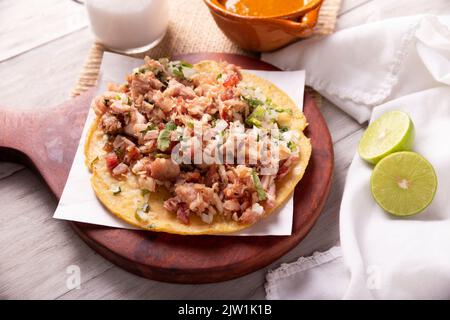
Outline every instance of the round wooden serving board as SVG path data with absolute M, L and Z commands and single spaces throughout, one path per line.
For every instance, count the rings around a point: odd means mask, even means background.
M 333 148 L 329 131 L 320 111 L 309 94 L 305 94 L 304 112 L 310 124 L 305 134 L 311 139 L 313 149 L 312 156 L 304 177 L 295 189 L 295 195 L 293 231 L 291 236 L 184 236 L 146 231 L 126 230 L 81 223 L 71 222 L 74 229 L 85 242 L 104 257 L 123 268 L 138 275 L 160 281 L 180 283 L 207 283 L 228 280 L 250 273 L 270 264 L 296 246 L 310 230 L 320 214 L 330 189 L 333 166 Z M 24 162 L 36 169 L 57 197 L 61 196 L 75 153 L 93 94 L 92 90 L 55 108 L 45 109 L 41 108 L 23 112 L 1 109 L 0 118 L 0 161 L 11 160 Z M 176 57 L 193 63 L 206 59 L 225 60 L 247 69 L 278 70 L 273 66 L 255 59 L 231 54 L 191 54 Z

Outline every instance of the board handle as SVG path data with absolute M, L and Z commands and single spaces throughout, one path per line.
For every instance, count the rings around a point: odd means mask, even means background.
M 59 198 L 64 187 L 79 141 L 92 98 L 94 90 L 92 89 L 83 94 L 56 107 L 50 108 L 37 108 L 32 110 L 18 111 L 7 109 L 0 109 L 0 159 L 23 162 L 37 169 L 54 194 Z
M 9 109 L 5 108 L 0 108 L 0 148 L 7 148 L 19 150 L 20 148 L 21 142 L 23 138 L 22 132 L 18 131 L 20 117 L 19 113 Z

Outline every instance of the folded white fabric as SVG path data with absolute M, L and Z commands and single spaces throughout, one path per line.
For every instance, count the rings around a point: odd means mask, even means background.
M 273 271 L 267 277 L 267 298 L 272 299 L 341 299 L 450 299 L 450 74 L 450 16 L 416 16 L 386 20 L 341 31 L 325 39 L 304 41 L 272 54 L 264 55 L 263 59 L 286 69 L 307 69 L 307 83 L 360 122 L 375 119 L 388 110 L 404 110 L 411 116 L 416 127 L 416 137 L 415 150 L 423 155 L 434 165 L 438 178 L 438 191 L 432 204 L 424 213 L 408 218 L 396 218 L 389 215 L 376 205 L 370 193 L 370 177 L 372 168 L 355 155 L 348 173 L 340 214 L 340 233 L 342 257 L 338 248 L 309 258 L 301 258 L 296 262 Z
M 352 116 L 361 123 L 367 121 L 370 117 L 372 108 L 385 102 L 405 95 L 434 87 L 439 84 L 424 64 L 429 62 L 431 69 L 434 73 L 438 72 L 440 62 L 428 51 L 428 56 L 424 51 L 428 49 L 416 49 L 417 45 L 434 50 L 441 51 L 445 59 L 445 51 L 446 29 L 435 16 L 412 16 L 385 20 L 344 30 L 324 39 L 318 38 L 296 43 L 286 48 L 270 54 L 263 55 L 262 59 L 276 65 L 285 70 L 300 69 L 306 69 L 306 83 Z

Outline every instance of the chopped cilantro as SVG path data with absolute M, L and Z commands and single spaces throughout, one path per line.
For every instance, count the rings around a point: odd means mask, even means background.
M 152 123 L 150 123 L 150 125 L 149 123 L 145 129 L 140 131 L 140 133 L 144 134 L 144 135 L 149 131 L 156 129 L 156 126 Z
M 170 155 L 161 153 L 157 153 L 155 156 L 155 158 L 163 158 L 167 159 L 170 158 Z
M 256 171 L 253 170 L 252 173 L 252 177 L 258 197 L 258 199 L 262 201 L 267 199 L 266 193 L 263 188 L 260 180 Z
M 176 129 L 177 128 L 176 124 L 171 121 L 167 123 L 165 128 L 172 131 Z
M 262 122 L 264 119 L 265 114 L 266 112 L 265 108 L 261 105 L 258 105 L 253 111 L 247 118 L 245 121 L 247 125 L 258 127 L 261 127 Z
M 295 143 L 291 142 L 293 141 L 289 141 L 287 144 L 288 147 L 292 152 L 296 147 Z
M 255 108 L 264 104 L 265 103 L 260 100 L 255 98 L 247 97 L 242 96 L 242 98 L 250 107 Z
M 168 122 L 165 127 L 160 133 L 157 139 L 157 145 L 158 149 L 162 151 L 166 151 L 169 147 L 170 145 L 170 135 L 171 131 L 173 131 L 178 127 L 172 122 Z
M 91 161 L 90 165 L 91 163 L 91 166 L 95 164 L 99 159 L 99 157 L 97 156 Z
M 290 115 L 294 114 L 293 113 L 291 109 L 287 108 L 283 108 L 276 106 L 272 109 L 279 113 L 283 113 L 284 112 L 289 114 Z
M 181 79 L 188 79 L 195 71 L 192 64 L 182 61 L 174 61 L 169 63 L 169 69 L 174 76 Z

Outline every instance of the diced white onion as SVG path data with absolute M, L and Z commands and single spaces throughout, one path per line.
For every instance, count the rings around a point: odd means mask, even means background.
M 266 101 L 266 98 L 261 89 L 261 87 L 260 89 L 259 87 L 255 89 L 253 93 L 253 96 L 257 99 L 264 102 Z
M 243 124 L 239 121 L 234 121 L 231 126 L 230 132 L 231 131 L 233 133 L 245 133 L 245 128 Z
M 207 114 L 203 114 L 203 115 L 200 121 L 203 125 L 204 124 L 208 123 L 211 119 L 212 118 L 211 115 Z
M 208 224 L 211 224 L 213 220 L 213 214 L 211 213 L 207 214 L 201 214 L 201 217 L 202 221 Z
M 136 213 L 137 217 L 138 215 L 139 220 L 143 222 L 147 222 L 148 220 L 148 213 L 145 212 L 141 210 L 137 210 Z
M 228 124 L 225 120 L 221 119 L 216 122 L 215 130 L 216 129 L 218 131 L 222 131 L 227 128 Z
M 293 135 L 292 131 L 287 131 L 283 133 L 282 134 L 283 140 L 287 141 L 291 141 L 293 136 Z
M 252 206 L 252 211 L 259 215 L 262 215 L 264 212 L 264 208 L 258 203 L 254 203 Z
M 182 68 L 182 72 L 184 76 L 184 77 L 189 79 L 191 77 L 195 74 L 196 74 L 196 73 L 195 69 L 184 67 Z

